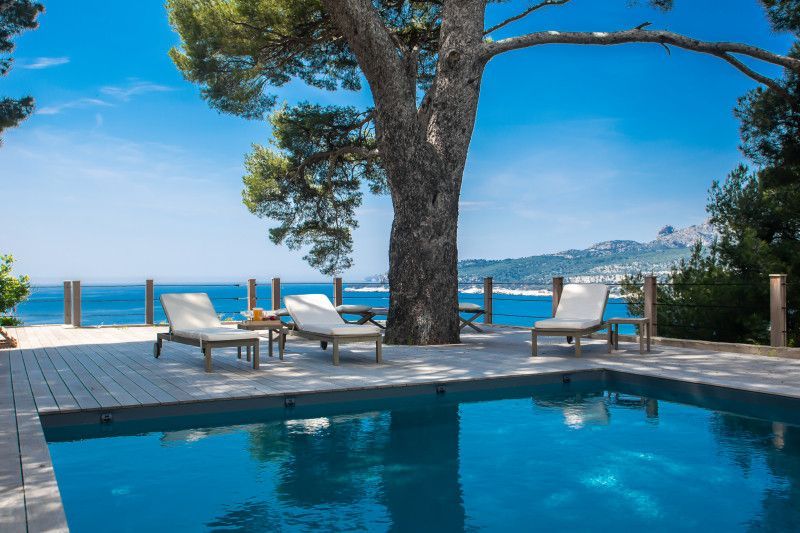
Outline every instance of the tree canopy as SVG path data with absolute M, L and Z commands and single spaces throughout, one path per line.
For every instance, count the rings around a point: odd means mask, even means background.
M 7 75 L 13 64 L 13 59 L 10 55 L 14 50 L 13 38 L 24 31 L 38 28 L 37 16 L 45 9 L 40 3 L 29 0 L 0 0 L 0 77 Z M 29 96 L 16 99 L 9 97 L 0 97 L 0 144 L 2 144 L 2 131 L 16 126 L 32 112 L 34 107 L 34 99 Z
M 366 182 L 375 194 L 385 191 L 385 175 L 377 160 L 377 147 L 371 125 L 371 111 L 361 112 L 351 107 L 326 107 L 305 103 L 293 107 L 284 106 L 270 117 L 274 133 L 274 149 L 256 145 L 246 161 L 247 174 L 244 178 L 244 202 L 250 211 L 260 216 L 280 221 L 280 225 L 270 230 L 270 239 L 276 243 L 284 242 L 292 249 L 311 242 L 311 247 L 306 259 L 312 266 L 325 273 L 334 273 L 350 267 L 352 246 L 349 230 L 357 225 L 354 215 L 355 210 L 361 203 L 361 185 Z
M 295 248 L 309 246 L 308 263 L 326 274 L 340 272 L 351 266 L 352 230 L 358 225 L 354 210 L 361 204 L 365 184 L 376 193 L 389 191 L 374 128 L 374 110 L 315 105 L 304 101 L 294 106 L 278 105 L 273 89 L 296 79 L 314 87 L 330 90 L 361 90 L 363 81 L 378 78 L 391 85 L 391 64 L 362 64 L 340 22 L 336 21 L 323 0 L 269 0 L 254 2 L 247 0 L 167 0 L 170 21 L 183 40 L 169 55 L 187 79 L 200 85 L 203 98 L 217 110 L 251 119 L 269 119 L 274 135 L 272 146 L 256 144 L 248 157 L 243 196 L 245 204 L 253 214 L 279 222 L 269 233 L 271 241 Z M 365 14 L 363 19 L 387 29 L 388 46 L 395 50 L 409 76 L 400 81 L 409 84 L 418 108 L 419 120 L 424 121 L 436 92 L 432 86 L 441 67 L 440 56 L 444 1 L 383 0 L 364 4 L 374 6 L 377 17 Z M 494 41 L 491 34 L 541 10 L 567 4 L 571 0 L 544 0 L 527 7 L 518 14 L 484 30 L 485 60 L 507 51 L 547 43 L 610 44 L 649 42 L 692 49 L 721 57 L 749 75 L 767 84 L 772 83 L 735 58 L 737 53 L 785 65 L 776 55 L 736 43 L 705 43 L 668 32 L 647 29 L 647 24 L 617 32 L 540 32 Z M 762 1 L 777 29 L 796 28 L 796 0 L 766 0 Z M 673 0 L 638 0 L 658 10 L 671 10 Z M 373 95 L 379 98 L 383 88 L 372 86 Z M 451 52 L 450 60 L 457 61 L 457 52 Z
M 340 31 L 319 0 L 296 0 L 203 2 L 168 0 L 170 20 L 184 40 L 181 48 L 171 49 L 170 56 L 189 81 L 200 83 L 202 96 L 217 110 L 251 119 L 269 118 L 273 133 L 272 147 L 256 144 L 246 161 L 243 201 L 253 214 L 279 222 L 268 234 L 275 244 L 285 243 L 291 248 L 310 247 L 305 259 L 322 273 L 333 274 L 351 267 L 352 230 L 359 225 L 354 212 L 362 203 L 364 185 L 375 194 L 387 193 L 386 177 L 380 161 L 374 131 L 373 110 L 342 106 L 321 106 L 306 102 L 276 107 L 276 96 L 268 91 L 297 78 L 314 87 L 330 90 L 361 90 L 362 74 L 357 60 Z M 438 2 L 381 1 L 380 13 L 398 43 L 417 52 L 413 67 L 418 88 L 428 88 L 435 73 L 440 19 Z
M 757 88 L 739 99 L 735 114 L 741 121 L 742 151 L 755 167 L 740 164 L 722 181 L 714 181 L 710 190 L 707 208 L 712 223 L 719 234 L 718 240 L 707 251 L 696 246 L 690 259 L 675 268 L 659 291 L 659 333 L 666 336 L 687 337 L 725 341 L 769 343 L 769 304 L 768 275 L 786 273 L 790 280 L 787 287 L 789 325 L 787 333 L 791 346 L 800 343 L 800 285 L 796 281 L 800 275 L 800 139 L 800 74 L 788 69 L 783 79 L 777 82 L 778 88 Z M 639 277 L 627 281 L 626 286 L 631 302 L 640 302 Z M 791 55 L 800 58 L 800 46 L 794 45 Z M 633 303 L 632 310 L 641 312 L 640 304 Z M 786 12 L 779 12 L 781 21 L 785 19 Z
M 796 34 L 800 33 L 800 1 L 796 0 L 760 0 L 766 9 L 773 27 L 777 31 L 790 31 Z

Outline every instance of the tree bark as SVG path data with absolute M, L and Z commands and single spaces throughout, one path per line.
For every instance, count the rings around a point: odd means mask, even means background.
M 399 156 L 404 160 L 386 164 L 395 178 L 391 187 L 394 211 L 389 254 L 390 305 L 385 340 L 387 344 L 410 344 L 423 345 L 455 343 L 459 342 L 458 316 L 456 311 L 458 303 L 457 250 L 458 200 L 459 192 L 452 175 L 448 173 L 439 156 L 428 144 L 422 144 L 418 149 L 410 151 L 413 157 Z M 395 153 L 408 154 L 408 150 L 398 147 Z
M 381 112 L 376 122 L 381 152 L 388 174 L 394 209 L 389 258 L 390 308 L 385 339 L 387 343 L 429 345 L 459 342 L 457 248 L 457 231 L 460 193 L 464 168 L 476 117 L 480 84 L 484 64 L 480 44 L 483 37 L 485 0 L 452 0 L 444 3 L 442 16 L 441 47 L 436 78 L 412 123 L 403 125 L 409 130 L 407 138 L 397 140 L 397 131 L 405 129 L 396 125 L 389 130 L 381 125 Z
M 425 345 L 459 342 L 457 250 L 458 205 L 465 162 L 475 122 L 481 76 L 487 59 L 482 46 L 486 0 L 447 0 L 443 2 L 437 75 L 430 89 L 417 108 L 415 52 L 397 44 L 381 21 L 370 0 L 322 0 L 347 39 L 369 83 L 375 105 L 375 130 L 382 164 L 387 173 L 394 211 L 389 256 L 390 307 L 385 338 L 386 343 Z

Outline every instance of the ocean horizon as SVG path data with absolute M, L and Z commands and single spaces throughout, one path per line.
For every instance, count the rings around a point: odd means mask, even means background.
M 122 284 L 88 283 L 81 286 L 82 300 L 82 324 L 88 326 L 144 324 L 145 318 L 145 284 Z M 493 300 L 494 323 L 530 327 L 534 321 L 550 317 L 552 313 L 552 292 L 547 288 L 518 286 L 512 287 L 495 286 Z M 247 308 L 247 283 L 188 283 L 157 283 L 154 287 L 155 298 L 154 319 L 155 323 L 167 323 L 158 298 L 163 293 L 178 292 L 206 292 L 222 320 L 236 321 L 245 319 L 243 313 Z M 57 324 L 63 323 L 63 284 L 33 284 L 30 298 L 18 306 L 14 315 L 26 325 Z M 389 286 L 383 283 L 350 282 L 343 285 L 343 303 L 366 305 L 379 308 L 389 306 Z M 329 282 L 282 282 L 281 295 L 320 293 L 333 299 L 333 283 Z M 483 286 L 477 283 L 463 283 L 460 288 L 459 301 L 483 304 Z M 272 292 L 270 283 L 256 285 L 257 307 L 271 309 Z M 624 300 L 611 296 L 605 316 L 629 316 Z M 358 318 L 346 315 L 347 319 Z

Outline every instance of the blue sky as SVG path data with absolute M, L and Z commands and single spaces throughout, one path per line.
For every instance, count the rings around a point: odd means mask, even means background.
M 0 95 L 35 95 L 39 111 L 19 128 L 6 133 L 0 155 L 5 230 L 0 235 L 0 251 L 15 254 L 19 268 L 38 282 L 78 279 L 88 281 L 138 281 L 150 276 L 163 281 L 234 280 L 279 275 L 290 281 L 322 279 L 302 261 L 303 253 L 272 245 L 267 239 L 268 222 L 250 215 L 241 203 L 242 160 L 252 144 L 269 141 L 268 125 L 218 114 L 198 97 L 198 88 L 183 80 L 166 54 L 177 43 L 160 0 L 118 1 L 50 0 L 39 30 L 18 37 L 15 68 L 0 84 Z M 737 98 L 756 84 L 718 59 L 675 49 L 670 56 L 656 45 L 628 45 L 610 48 L 551 46 L 519 51 L 494 59 L 487 69 L 463 187 L 458 249 L 462 258 L 516 257 L 580 247 L 608 239 L 650 240 L 664 224 L 687 225 L 703 221 L 706 192 L 712 180 L 723 178 L 740 160 L 737 123 L 731 112 Z M 757 0 L 677 0 L 674 12 L 664 14 L 621 0 L 575 0 L 569 5 L 545 10 L 497 34 L 497 38 L 535 30 L 612 30 L 632 27 L 644 22 L 704 39 L 745 41 L 782 53 L 789 49 L 791 37 L 771 33 Z M 355 233 L 355 266 L 344 277 L 354 280 L 386 270 L 391 208 L 388 198 L 367 197 L 360 211 L 361 226 Z M 369 105 L 369 93 L 327 93 L 293 83 L 277 91 L 282 100 Z M 489 22 L 500 20 L 529 4 L 516 1 L 489 9 Z M 762 72 L 775 75 L 777 70 L 760 65 Z

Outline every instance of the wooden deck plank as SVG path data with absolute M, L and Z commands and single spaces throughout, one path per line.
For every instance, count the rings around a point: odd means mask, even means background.
M 65 346 L 53 347 L 82 383 L 100 407 L 118 407 L 122 405 L 87 369 L 83 366 L 78 358 Z
M 275 391 L 276 384 L 272 382 L 265 367 L 255 372 L 243 356 L 241 363 L 236 357 L 234 348 L 225 350 L 218 350 L 214 357 L 214 367 L 217 373 L 226 377 L 230 382 L 258 393 L 267 394 Z M 175 343 L 171 343 L 169 356 L 178 357 L 188 365 L 197 366 L 196 372 L 206 374 L 202 368 L 202 359 L 192 353 L 191 347 Z
M 58 410 L 58 404 L 54 396 L 44 375 L 39 367 L 36 356 L 36 350 L 41 350 L 41 346 L 37 341 L 33 341 L 31 349 L 20 350 L 19 356 L 25 370 L 35 402 L 39 409 L 46 410 Z
M 18 435 L 11 377 L 10 360 L 11 350 L 0 350 L 0 449 L 2 453 L 0 457 L 0 531 L 26 531 L 25 503 Z
M 159 389 L 164 391 L 178 402 L 183 401 L 192 401 L 196 399 L 193 395 L 183 389 L 175 384 L 167 377 L 159 373 L 157 369 L 153 369 L 146 365 L 134 359 L 132 360 L 123 353 L 108 345 L 98 345 L 98 349 L 103 352 L 109 360 L 116 360 L 118 365 L 123 365 L 127 372 L 138 375 L 140 379 L 147 381 Z M 124 364 L 120 361 L 127 360 Z
M 275 375 L 273 371 L 280 366 L 284 366 L 285 362 L 281 362 L 277 356 L 270 358 L 266 354 L 266 349 L 262 343 L 261 369 L 255 372 L 245 359 L 237 360 L 234 349 L 226 349 L 215 352 L 214 361 L 215 373 L 220 373 L 246 387 L 253 387 L 262 393 L 267 394 L 278 392 L 286 389 L 285 379 Z M 178 357 L 196 369 L 192 372 L 200 375 L 205 375 L 202 365 L 202 359 L 199 354 L 195 355 L 196 348 L 178 343 L 165 343 L 164 346 L 171 350 L 161 358 Z M 137 337 L 147 339 L 154 336 L 153 332 L 148 333 L 146 328 L 138 328 L 142 331 L 136 331 Z
M 64 344 L 58 348 L 72 354 L 93 377 L 118 401 L 120 405 L 139 405 L 152 403 L 156 402 L 151 396 L 143 392 L 136 386 L 128 387 L 129 383 L 119 383 L 117 377 L 103 361 L 99 365 L 95 359 L 94 352 L 83 347 L 72 346 Z
M 32 391 L 27 385 L 26 376 L 21 352 L 15 352 L 10 355 L 15 411 L 19 440 L 19 449 L 25 499 L 25 510 L 28 532 L 68 532 L 66 519 L 48 448 L 44 437 Z
M 277 389 L 268 382 L 264 383 L 258 380 L 259 372 L 254 372 L 244 358 L 240 362 L 236 357 L 234 349 L 228 349 L 226 353 L 221 350 L 215 353 L 214 362 L 215 372 L 209 374 L 203 371 L 202 358 L 194 355 L 194 347 L 176 343 L 164 343 L 165 348 L 161 358 L 151 360 L 155 369 L 170 363 L 170 357 L 183 364 L 181 375 L 174 378 L 180 381 L 183 387 L 191 390 L 200 386 L 201 388 L 225 386 L 219 393 L 225 397 L 239 397 L 243 395 L 265 394 L 274 393 Z M 149 346 L 150 339 L 155 337 L 154 333 L 146 334 L 138 331 L 133 333 L 135 338 L 143 338 L 144 346 Z M 236 385 L 236 391 L 231 391 L 231 385 Z M 144 351 L 144 347 L 139 350 L 140 355 Z
M 94 398 L 86 386 L 78 377 L 72 369 L 64 360 L 57 348 L 57 344 L 51 342 L 53 331 L 57 331 L 57 328 L 26 328 L 25 334 L 29 337 L 35 336 L 37 345 L 42 346 L 50 361 L 77 404 L 79 409 L 87 409 L 99 407 L 99 403 Z M 69 406 L 59 404 L 59 410 L 64 409 L 69 409 Z
M 45 349 L 51 362 L 56 369 L 78 405 L 78 409 L 88 409 L 99 408 L 100 405 L 91 393 L 70 367 L 64 360 L 59 351 L 53 345 Z M 68 409 L 68 407 L 59 404 L 60 410 Z
M 118 352 L 121 356 L 139 363 L 141 372 L 152 378 L 158 376 L 167 381 L 174 387 L 178 388 L 190 396 L 193 400 L 206 399 L 210 397 L 219 398 L 229 397 L 225 381 L 219 373 L 208 374 L 202 371 L 202 364 L 199 370 L 188 364 L 183 355 L 174 353 L 172 358 L 163 357 L 156 360 L 148 349 L 148 345 L 137 342 L 123 344 L 107 344 L 106 348 Z
M 119 361 L 124 360 L 127 367 L 130 372 L 134 372 L 157 387 L 165 391 L 179 401 L 195 401 L 197 397 L 184 389 L 175 380 L 170 378 L 169 374 L 162 371 L 164 369 L 154 368 L 143 360 L 127 354 L 124 350 L 120 350 L 118 346 L 101 344 L 97 346 L 110 357 Z
M 69 354 L 79 363 L 94 380 L 98 382 L 113 400 L 112 402 L 104 403 L 98 399 L 103 407 L 112 407 L 115 405 L 141 405 L 134 395 L 123 386 L 96 364 L 87 351 L 83 350 L 74 350 L 68 347 L 62 347 L 60 350 Z
M 124 362 L 122 360 L 116 359 L 108 352 L 100 348 L 99 345 L 90 345 L 86 348 L 92 351 L 97 359 L 98 364 L 104 364 L 106 368 L 110 368 L 120 376 L 119 381 L 130 383 L 145 393 L 151 398 L 153 402 L 160 404 L 171 403 L 178 401 L 178 399 L 159 386 L 132 369 L 129 363 L 129 359 Z
M 169 361 L 165 362 L 144 354 L 144 350 L 133 343 L 109 343 L 104 345 L 105 349 L 115 352 L 118 356 L 137 363 L 141 374 L 147 376 L 150 380 L 159 379 L 168 383 L 172 390 L 180 390 L 182 395 L 188 395 L 188 401 L 207 399 L 212 395 L 216 398 L 225 397 L 214 393 L 213 388 L 216 383 L 214 377 L 203 380 L 192 379 L 193 369 L 187 368 L 178 361 Z M 101 332 L 100 339 L 107 332 Z
M 47 381 L 50 390 L 58 406 L 59 410 L 79 408 L 79 404 L 66 384 L 62 375 L 51 359 L 46 345 L 45 338 L 39 345 L 40 349 L 34 350 L 35 357 L 41 371 Z M 26 338 L 30 335 L 26 331 Z

